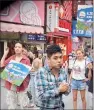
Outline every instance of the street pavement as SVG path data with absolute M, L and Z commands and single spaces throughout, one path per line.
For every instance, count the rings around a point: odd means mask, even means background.
M 72 110 L 73 110 L 73 103 L 72 99 L 73 101 L 72 96 L 72 92 L 67 96 L 64 95 L 63 98 L 63 100 L 65 104 L 65 110 L 71 109 Z M 1 105 L 0 103 L 1 107 L 0 106 L 1 110 L 6 109 L 7 109 L 7 105 L 5 101 L 6 97 L 6 89 L 3 87 L 1 87 Z M 79 91 L 78 94 L 78 110 L 81 109 L 82 109 L 82 103 Z M 39 110 L 35 107 L 31 108 L 24 108 L 26 109 L 37 110 Z M 86 92 L 86 97 L 88 103 L 88 89 Z M 88 110 L 88 107 L 87 108 Z
M 1 94 L 0 92 L 1 97 L 0 98 L 1 98 L 0 101 L 1 102 L 0 106 L 0 110 L 3 110 L 8 109 L 6 102 L 6 89 L 3 87 L 1 87 L 1 92 L 0 90 Z M 31 107 L 33 108 L 25 108 L 25 109 L 38 110 L 40 110 L 36 107 Z M 20 108 L 18 105 L 18 110 Z
M 73 110 L 73 97 L 72 92 L 67 96 L 64 95 L 63 98 L 63 100 L 65 104 L 65 110 L 71 109 L 72 110 Z M 80 110 L 82 109 L 82 103 L 81 99 L 80 92 L 78 92 L 78 96 L 77 105 L 77 109 Z M 88 104 L 88 87 L 87 86 L 86 93 L 86 98 Z M 87 106 L 87 110 L 88 110 L 88 105 Z
M 1 84 L 0 93 L 0 110 L 4 110 L 8 109 L 8 107 L 6 103 L 6 97 L 7 91 L 4 87 L 4 83 L 2 79 L 0 79 L 0 86 Z M 31 107 L 33 108 L 23 108 L 26 109 L 35 110 L 39 110 L 39 108 L 35 107 Z M 20 109 L 20 107 L 18 105 L 18 109 Z

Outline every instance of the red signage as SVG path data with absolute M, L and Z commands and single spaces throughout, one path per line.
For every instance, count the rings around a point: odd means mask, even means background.
M 51 6 L 50 4 L 49 9 L 52 9 L 52 5 Z
M 59 26 L 60 28 L 64 28 L 69 30 L 70 33 L 71 31 L 71 23 L 65 20 L 59 19 Z
M 64 4 L 60 5 L 57 3 L 53 4 L 55 3 L 47 4 L 47 25 L 48 27 L 47 28 L 47 32 L 62 32 L 71 33 L 71 24 L 72 12 L 71 14 L 72 10 L 72 4 L 71 3 L 73 2 L 71 2 L 67 1 L 69 2 L 64 2 Z M 49 30 L 48 28 L 49 27 Z

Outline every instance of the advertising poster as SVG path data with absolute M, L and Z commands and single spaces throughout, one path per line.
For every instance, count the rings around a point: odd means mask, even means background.
M 88 22 L 93 22 L 93 6 L 91 5 L 78 5 L 77 17 L 77 21 Z
M 92 37 L 92 30 L 93 32 L 92 28 L 92 24 L 90 23 L 86 23 L 78 21 L 75 21 L 75 19 L 72 23 L 72 36 L 77 36 L 88 37 Z
M 0 13 L 0 20 L 5 21 L 12 23 L 17 23 L 26 24 L 35 25 L 44 26 L 44 12 L 45 6 L 44 8 L 45 1 L 43 0 L 44 1 L 38 0 L 40 1 L 36 0 L 31 1 L 29 0 L 19 0 L 17 1 L 12 4 L 7 8 L 6 8 L 2 11 Z
M 31 69 L 32 68 L 24 64 L 17 62 L 13 60 L 12 59 L 2 72 L 1 74 L 1 78 L 7 81 L 8 81 L 13 84 L 17 86 L 20 86 L 26 77 L 29 73 Z

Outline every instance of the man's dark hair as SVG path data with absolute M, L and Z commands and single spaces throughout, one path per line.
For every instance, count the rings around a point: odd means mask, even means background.
M 50 57 L 54 54 L 60 52 L 58 53 L 62 53 L 62 52 L 61 48 L 57 45 L 50 45 L 49 47 L 48 45 L 46 52 L 47 52 L 47 56 Z
M 22 45 L 22 47 L 26 49 L 25 44 L 21 41 L 15 41 L 15 45 L 16 44 L 18 43 Z

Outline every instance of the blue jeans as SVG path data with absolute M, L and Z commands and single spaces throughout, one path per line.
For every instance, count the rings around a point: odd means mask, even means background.
M 87 89 L 86 88 L 86 82 L 83 82 L 83 80 L 80 80 L 72 79 L 71 86 L 72 89 L 81 90 Z

